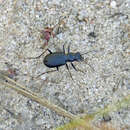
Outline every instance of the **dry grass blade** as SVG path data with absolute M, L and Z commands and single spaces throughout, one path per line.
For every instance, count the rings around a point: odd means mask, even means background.
M 81 130 L 93 130 L 93 125 L 92 127 L 91 121 L 93 120 L 94 116 L 89 115 L 87 119 L 83 120 L 85 119 L 78 118 L 74 120 L 73 120 L 67 124 L 64 125 L 57 128 L 55 129 L 58 130 L 76 130 L 74 129 Z
M 38 94 L 34 93 L 26 88 L 26 87 L 21 85 L 13 80 L 9 78 L 8 77 L 1 74 L 0 75 L 0 79 L 2 76 L 2 80 L 0 80 L 0 83 L 12 89 L 13 89 L 19 93 L 37 102 L 43 106 L 44 106 L 54 111 L 58 114 L 62 116 L 69 117 L 67 118 L 73 119 L 78 117 L 74 115 L 61 108 L 56 105 L 51 103 L 46 99 L 37 95 Z M 7 82 L 1 81 L 4 79 L 9 82 Z
M 98 116 L 99 117 L 103 117 L 103 115 L 106 115 L 110 113 L 110 112 L 117 111 L 122 108 L 125 108 L 129 106 L 130 104 L 130 95 L 128 95 L 125 97 L 120 101 L 116 103 L 108 105 L 108 106 L 103 109 L 96 110 L 98 111 L 90 115 L 82 115 L 82 118 L 78 119 L 76 119 L 67 124 L 63 126 L 58 127 L 56 130 L 73 130 L 77 128 L 77 129 L 86 130 L 86 129 L 89 130 L 93 129 L 98 130 L 116 130 L 112 127 L 110 127 L 104 124 L 99 127 L 101 128 L 98 128 L 94 126 L 91 125 L 92 120 L 96 117 Z
M 130 95 L 127 95 L 127 96 L 122 99 L 122 100 L 117 102 L 113 104 L 111 104 L 107 106 L 103 109 L 101 109 L 94 114 L 97 115 L 102 116 L 106 114 L 106 116 L 109 112 L 118 111 L 119 109 L 128 107 L 130 104 Z

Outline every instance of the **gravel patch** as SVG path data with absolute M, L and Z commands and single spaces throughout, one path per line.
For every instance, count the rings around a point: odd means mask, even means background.
M 104 1 L 100 0 L 78 0 L 76 1 L 72 0 L 68 1 L 56 0 L 48 1 L 50 0 L 41 0 L 35 1 L 31 0 L 27 1 L 23 0 L 1 0 L 0 3 L 0 70 L 8 72 L 13 69 L 14 74 L 9 75 L 19 83 L 27 86 L 30 90 L 47 99 L 51 102 L 74 114 L 92 113 L 105 106 L 119 101 L 124 97 L 130 94 L 130 0 L 108 0 Z M 69 122 L 69 119 L 58 115 L 54 112 L 45 107 L 40 106 L 39 104 L 17 93 L 13 90 L 5 88 L 4 86 L 0 85 L 0 129 L 4 129 L 9 130 L 14 129 L 18 130 L 35 129 L 40 130 L 56 128 Z M 25 59 L 28 57 L 35 57 L 39 55 L 48 47 L 53 52 L 62 50 L 64 44 L 67 52 L 67 46 L 71 45 L 71 51 L 83 53 L 93 50 L 97 52 L 91 52 L 86 55 L 83 55 L 85 61 L 81 62 L 73 62 L 78 71 L 75 71 L 69 63 L 69 69 L 73 78 L 73 81 L 65 66 L 59 68 L 59 71 L 42 75 L 37 79 L 31 76 L 35 77 L 43 72 L 49 71 L 51 69 L 46 67 L 43 63 L 44 56 L 48 54 L 48 51 L 40 59 Z M 113 127 L 118 128 L 116 129 L 126 128 L 130 129 L 130 107 L 127 107 L 115 112 L 110 113 L 111 120 L 110 121 Z M 46 27 L 53 28 L 54 37 L 52 34 L 47 44 L 45 39 L 41 36 Z

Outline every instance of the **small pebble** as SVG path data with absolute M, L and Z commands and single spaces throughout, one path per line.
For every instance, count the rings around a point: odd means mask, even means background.
M 104 115 L 103 118 L 104 122 L 106 122 L 111 121 L 111 117 L 108 115 Z
M 46 76 L 44 75 L 42 75 L 41 78 L 42 80 L 46 80 Z
M 117 6 L 116 1 L 111 1 L 110 5 L 112 8 L 116 8 L 116 4 Z

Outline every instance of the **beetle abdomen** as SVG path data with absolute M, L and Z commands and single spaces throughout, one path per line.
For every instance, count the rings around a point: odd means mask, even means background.
M 44 59 L 44 61 L 43 61 L 46 66 L 51 68 L 61 66 L 66 64 L 66 55 L 64 53 L 60 52 L 56 53 L 48 54 Z

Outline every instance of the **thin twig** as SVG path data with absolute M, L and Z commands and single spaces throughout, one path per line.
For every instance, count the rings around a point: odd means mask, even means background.
M 33 100 L 37 102 L 43 106 L 44 106 L 56 112 L 57 112 L 57 114 L 67 117 L 71 119 L 74 119 L 78 117 L 72 114 L 73 113 L 68 112 L 62 108 L 61 108 L 56 105 L 51 103 L 46 99 L 37 95 L 38 94 L 34 93 L 26 88 L 27 87 L 23 86 L 11 79 L 6 76 L 2 76 L 7 80 L 5 81 L 9 81 L 9 83 L 1 81 L 0 82 L 2 84 L 8 87 L 13 89 L 19 93 L 27 97 L 32 99 Z M 14 85 L 10 84 L 11 81 Z M 20 87 L 17 87 L 18 86 Z

